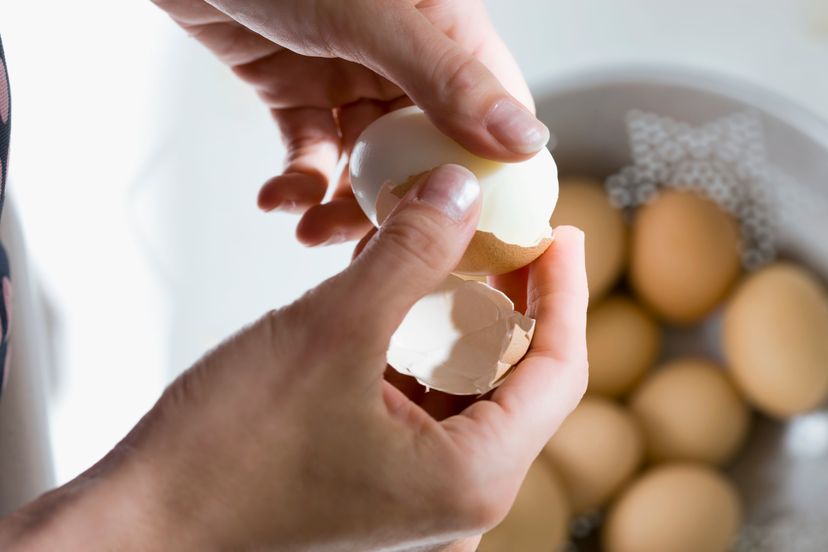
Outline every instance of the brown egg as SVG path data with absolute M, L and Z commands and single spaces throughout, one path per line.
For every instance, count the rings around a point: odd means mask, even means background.
M 823 403 L 828 395 L 828 296 L 825 289 L 814 276 L 802 268 L 789 263 L 779 263 L 765 268 L 747 278 L 736 291 L 725 311 L 723 335 L 723 344 L 730 369 L 735 382 L 751 403 L 766 414 L 777 417 L 786 417 L 809 411 Z
M 648 377 L 630 398 L 630 408 L 639 421 L 644 434 L 647 457 L 653 461 L 682 460 L 721 464 L 731 459 L 744 442 L 749 428 L 749 410 L 743 398 L 739 395 L 726 372 L 712 362 L 699 359 L 686 359 L 671 362 Z
M 630 479 L 640 465 L 643 454 L 642 438 L 637 424 L 630 413 L 616 403 L 600 397 L 586 397 L 564 422 L 556 434 L 545 447 L 545 452 L 561 477 L 568 492 L 574 513 L 578 514 L 592 511 L 601 507 Z
M 739 529 L 742 516 L 739 498 L 731 483 L 716 471 L 701 465 L 679 463 L 662 465 L 647 472 L 628 487 L 613 505 L 607 517 L 602 534 L 604 549 L 608 552 L 724 552 L 730 549 Z
M 626 394 L 641 378 L 656 360 L 660 352 L 662 339 L 660 327 L 653 318 L 640 306 L 624 295 L 617 294 L 606 299 L 591 309 L 588 314 L 587 337 L 589 361 L 589 378 L 588 393 L 612 397 L 618 397 Z
M 570 516 L 570 509 L 566 493 L 559 478 L 546 460 L 540 457 L 531 466 L 512 508 L 504 520 L 483 537 L 477 552 L 526 552 L 555 551 L 560 549 L 567 539 Z
M 740 240 L 739 229 L 734 219 L 712 202 L 693 192 L 664 190 L 653 202 L 637 210 L 632 230 L 630 271 L 631 283 L 638 295 L 666 320 L 677 325 L 688 325 L 699 321 L 715 309 L 725 296 L 740 274 Z
M 615 285 L 622 273 L 626 262 L 628 233 L 621 212 L 611 205 L 601 183 L 596 179 L 569 177 L 560 179 L 559 197 L 552 219 L 552 226 L 567 225 L 575 226 L 585 231 L 586 267 L 591 302 L 595 302 Z

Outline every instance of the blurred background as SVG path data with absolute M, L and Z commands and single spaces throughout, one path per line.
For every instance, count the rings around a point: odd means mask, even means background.
M 279 171 L 283 152 L 275 127 L 253 93 L 147 0 L 82 2 L 3 0 L 0 23 L 11 79 L 14 107 L 10 193 L 19 210 L 38 284 L 45 295 L 54 344 L 49 394 L 51 435 L 58 483 L 73 477 L 107 452 L 150 407 L 169 380 L 229 334 L 268 310 L 290 301 L 349 262 L 350 245 L 307 250 L 293 240 L 294 216 L 259 213 L 254 202 L 259 185 Z M 659 62 L 708 69 L 732 75 L 792 99 L 823 118 L 828 118 L 828 3 L 824 0 L 579 0 L 489 0 L 493 20 L 535 89 L 575 71 L 623 63 Z

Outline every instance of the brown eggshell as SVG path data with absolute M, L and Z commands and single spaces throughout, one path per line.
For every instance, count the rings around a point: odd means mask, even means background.
M 524 247 L 504 242 L 491 233 L 477 230 L 474 234 L 464 255 L 455 269 L 456 273 L 469 276 L 481 276 L 505 274 L 526 266 L 543 254 L 552 242 L 552 238 L 543 239 L 536 245 L 532 247 Z M 381 225 L 402 197 L 427 173 L 411 176 L 406 182 L 399 185 L 385 184 L 381 187 L 377 197 L 376 209 L 378 221 Z
M 612 206 L 602 185 L 598 180 L 582 177 L 568 177 L 560 179 L 559 197 L 552 219 L 552 226 L 571 225 L 581 229 L 585 232 L 586 266 L 591 303 L 597 301 L 616 284 L 623 271 L 627 257 L 628 230 L 620 211 Z
M 492 234 L 476 230 L 465 253 L 455 270 L 456 272 L 474 276 L 506 274 L 523 267 L 531 263 L 546 251 L 552 242 L 552 238 L 544 239 L 536 246 L 528 248 L 506 243 L 500 240 Z
M 589 363 L 589 378 L 588 393 L 611 397 L 619 397 L 627 394 L 653 364 L 661 351 L 662 334 L 660 327 L 648 312 L 625 295 L 618 294 L 609 297 L 592 308 L 588 313 L 587 336 Z
M 747 278 L 736 291 L 725 311 L 723 335 L 723 343 L 730 370 L 736 384 L 753 405 L 768 415 L 782 418 L 806 412 L 822 404 L 828 397 L 828 295 L 820 282 L 803 268 L 789 263 L 779 263 L 765 268 Z
M 578 514 L 593 511 L 603 506 L 633 475 L 640 465 L 643 455 L 643 442 L 637 422 L 623 407 L 609 400 L 599 397 L 586 397 L 564 422 L 545 448 L 545 453 L 563 480 L 568 492 L 574 513 Z
M 740 234 L 736 221 L 711 201 L 693 192 L 672 190 L 664 190 L 653 201 L 637 210 L 632 230 L 630 275 L 632 285 L 639 296 L 667 321 L 679 325 L 688 325 L 700 321 L 720 304 L 741 272 Z
M 601 533 L 605 552 L 725 552 L 729 550 L 740 528 L 742 512 L 739 498 L 732 484 L 719 473 L 701 465 L 678 463 L 659 466 L 647 472 L 628 487 L 611 508 Z
M 554 552 L 561 549 L 567 538 L 570 515 L 570 509 L 567 496 L 560 479 L 549 464 L 542 458 L 535 461 L 530 468 L 513 505 L 505 519 L 497 526 L 483 536 L 477 552 L 538 552 L 545 551 Z
M 749 430 L 750 415 L 747 405 L 735 388 L 726 372 L 712 362 L 701 359 L 685 359 L 673 361 L 651 374 L 636 390 L 630 399 L 630 408 L 639 421 L 644 434 L 647 456 L 652 461 L 684 460 L 721 464 L 727 462 L 740 450 Z

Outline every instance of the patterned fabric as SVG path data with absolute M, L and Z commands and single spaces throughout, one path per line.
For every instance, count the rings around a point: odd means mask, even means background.
M 9 340 L 11 321 L 12 293 L 9 262 L 4 248 L 0 245 L 0 285 L 2 289 L 0 296 L 0 391 L 2 391 L 8 376 L 8 362 L 10 349 Z M 0 38 L 0 216 L 2 216 L 2 208 L 5 195 L 5 185 L 8 167 L 8 155 L 11 124 L 11 105 L 9 85 L 2 40 Z

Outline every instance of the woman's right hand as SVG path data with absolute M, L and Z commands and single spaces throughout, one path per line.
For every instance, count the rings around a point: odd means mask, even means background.
M 347 176 L 332 182 L 338 160 L 346 160 L 358 135 L 371 122 L 388 111 L 414 102 L 424 110 L 440 129 L 474 153 L 494 160 L 513 161 L 524 159 L 543 148 L 549 138 L 548 129 L 533 116 L 534 104 L 520 70 L 490 22 L 482 0 L 169 0 L 153 0 L 257 90 L 278 124 L 289 153 L 283 172 L 263 185 L 259 197 L 260 208 L 303 213 L 296 234 L 305 245 L 318 245 L 360 238 L 371 226 L 354 199 Z M 331 202 L 321 203 L 330 184 L 334 189 Z

